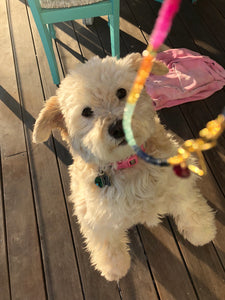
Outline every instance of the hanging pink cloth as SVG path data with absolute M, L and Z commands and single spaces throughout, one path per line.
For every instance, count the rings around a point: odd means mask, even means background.
M 163 61 L 167 66 L 169 70 L 168 74 L 161 76 L 151 74 L 146 81 L 146 90 L 153 100 L 155 105 L 156 110 L 177 105 L 188 102 L 207 98 L 216 91 L 221 89 L 225 84 L 225 69 L 208 57 L 184 48 L 178 49 L 170 49 L 157 54 L 157 60 Z

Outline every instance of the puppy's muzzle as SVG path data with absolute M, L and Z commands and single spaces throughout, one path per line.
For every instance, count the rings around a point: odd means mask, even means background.
M 122 120 L 117 120 L 111 124 L 108 129 L 108 132 L 110 136 L 116 139 L 120 139 L 125 137 L 125 136 L 122 125 Z

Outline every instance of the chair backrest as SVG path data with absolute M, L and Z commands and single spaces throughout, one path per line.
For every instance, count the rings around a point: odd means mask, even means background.
M 77 19 L 87 19 L 95 17 L 108 15 L 110 35 L 111 47 L 111 55 L 119 58 L 120 54 L 119 25 L 119 14 L 120 0 L 31 0 L 27 0 L 31 10 L 40 35 L 46 54 L 50 68 L 54 83 L 58 85 L 60 81 L 57 64 L 52 43 L 52 38 L 55 39 L 56 38 L 55 33 L 53 26 L 54 23 L 69 21 Z M 75 6 L 71 6 L 76 1 L 76 4 L 82 2 L 83 5 Z M 90 4 L 84 4 L 84 1 L 88 1 Z M 66 3 L 67 6 L 58 7 Z M 48 4 L 48 8 L 41 7 L 45 5 L 46 7 Z M 95 1 L 91 4 L 90 1 Z M 52 6 L 54 3 L 54 9 Z M 69 4 L 70 2 L 70 7 L 68 7 Z
M 103 1 L 104 0 L 40 0 L 40 4 L 42 8 L 66 8 L 70 7 L 86 5 Z
M 43 8 L 40 4 L 40 0 L 31 0 L 27 0 L 31 8 L 35 6 L 35 8 L 32 13 L 35 15 L 35 9 L 37 9 L 39 15 L 41 15 L 41 22 L 44 24 L 49 24 L 66 21 L 78 19 L 84 19 L 88 18 L 114 14 L 114 10 L 119 4 L 119 0 L 106 0 L 100 1 L 86 5 L 78 6 L 66 7 L 55 9 L 56 8 L 51 9 Z M 41 0 L 42 1 L 56 1 L 58 2 L 64 0 Z M 40 18 L 37 15 L 35 16 Z M 87 1 L 83 0 L 81 1 Z M 73 1 L 75 0 L 70 0 Z

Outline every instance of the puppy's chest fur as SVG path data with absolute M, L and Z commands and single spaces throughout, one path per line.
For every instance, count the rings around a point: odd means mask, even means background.
M 98 212 L 101 212 L 101 216 L 104 221 L 109 221 L 109 219 L 117 220 L 118 223 L 124 223 L 124 219 L 129 216 L 128 219 L 133 221 L 138 222 L 144 212 L 149 211 L 149 207 L 154 208 L 161 202 L 160 198 L 164 198 L 165 189 L 159 188 L 167 184 L 168 179 L 173 175 L 170 169 L 151 165 L 146 163 L 140 159 L 136 165 L 128 169 L 118 170 L 111 168 L 105 170 L 111 181 L 111 186 L 106 186 L 102 189 L 95 185 L 95 179 L 98 174 L 97 168 L 86 164 L 78 158 L 74 162 L 70 169 L 71 179 L 71 190 L 72 192 L 71 199 L 75 206 L 76 213 L 79 215 L 78 209 L 82 209 L 80 211 L 85 212 L 87 218 L 90 219 L 91 215 L 98 216 Z
M 74 164 L 70 167 L 71 183 L 71 200 L 74 204 L 76 214 L 80 217 L 90 220 L 94 223 L 100 219 L 105 225 L 118 223 L 125 224 L 129 227 L 131 222 L 138 223 L 142 218 L 146 211 L 153 211 L 160 214 L 164 212 L 164 200 L 170 196 L 171 190 L 174 190 L 179 183 L 170 167 L 160 167 L 149 164 L 140 159 L 136 165 L 130 168 L 120 170 L 116 170 L 109 167 L 104 170 L 109 177 L 112 185 L 101 188 L 95 185 L 95 179 L 98 174 L 98 166 L 89 164 L 83 161 L 81 157 L 77 155 L 74 159 Z M 156 157 L 163 158 L 170 156 L 176 152 L 177 144 L 164 132 L 164 138 L 159 141 L 158 137 L 149 139 L 145 144 L 145 151 L 150 154 Z
M 121 200 L 125 202 L 130 203 L 134 201 L 142 201 L 147 198 L 155 197 L 155 189 L 160 179 L 160 175 L 156 167 L 148 165 L 139 159 L 138 164 L 132 167 L 127 169 L 117 170 L 110 170 L 108 173 L 111 182 L 111 186 L 107 187 L 104 191 L 100 191 L 100 195 L 107 198 L 112 199 L 116 202 Z

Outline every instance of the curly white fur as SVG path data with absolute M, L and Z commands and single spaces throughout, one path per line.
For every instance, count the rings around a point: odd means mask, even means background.
M 124 159 L 133 154 L 133 150 L 127 145 L 120 145 L 118 140 L 109 135 L 108 128 L 116 119 L 122 119 L 125 101 L 117 98 L 116 92 L 120 87 L 130 91 L 141 58 L 139 54 L 132 54 L 122 59 L 118 60 L 108 57 L 102 60 L 96 56 L 83 65 L 78 65 L 73 73 L 64 80 L 57 92 L 57 96 L 50 98 L 41 112 L 36 122 L 33 136 L 34 142 L 41 142 L 49 136 L 51 128 L 57 127 L 62 130 L 63 136 L 67 141 L 74 161 L 69 170 L 71 178 L 71 195 L 70 199 L 74 204 L 74 211 L 79 220 L 81 231 L 86 240 L 87 248 L 91 255 L 92 264 L 109 280 L 118 280 L 126 274 L 130 266 L 130 258 L 128 244 L 127 230 L 136 223 L 145 223 L 149 226 L 156 226 L 164 215 L 169 214 L 173 216 L 180 232 L 194 245 L 203 245 L 214 239 L 216 231 L 214 217 L 214 213 L 196 187 L 196 177 L 192 175 L 186 179 L 181 179 L 176 176 L 171 168 L 150 165 L 139 159 L 139 163 L 129 169 L 117 170 L 112 167 L 113 163 Z M 178 145 L 173 136 L 168 133 L 161 124 L 153 108 L 152 102 L 147 93 L 143 91 L 136 107 L 132 122 L 133 132 L 138 145 L 144 144 L 146 152 L 156 157 L 165 158 L 175 154 Z M 111 186 L 100 188 L 94 184 L 99 168 L 105 171 L 111 180 Z M 82 112 L 85 107 L 91 107 L 94 116 L 88 117 L 82 116 Z

